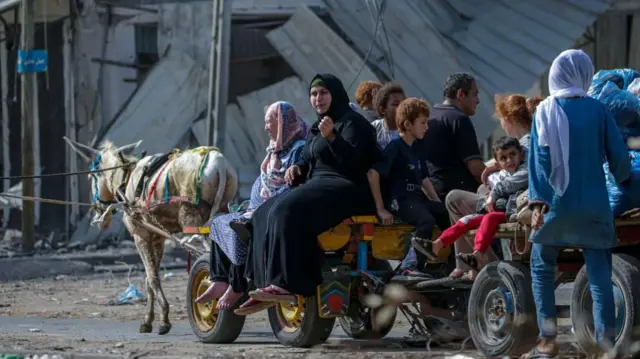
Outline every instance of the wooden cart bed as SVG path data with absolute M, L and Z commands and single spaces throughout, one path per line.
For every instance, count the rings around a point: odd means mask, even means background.
M 615 220 L 616 231 L 618 235 L 619 245 L 629 245 L 640 244 L 640 208 L 636 208 L 624 213 Z M 521 223 L 515 222 L 511 222 L 500 225 L 495 238 L 502 239 L 527 239 L 531 231 L 531 228 Z M 470 233 L 475 234 L 475 230 Z

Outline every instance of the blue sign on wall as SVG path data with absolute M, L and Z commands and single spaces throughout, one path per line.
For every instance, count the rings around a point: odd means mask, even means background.
M 17 65 L 17 69 L 18 73 L 33 72 L 46 72 L 48 65 L 48 54 L 46 50 L 33 50 L 29 51 L 19 50 L 18 53 Z

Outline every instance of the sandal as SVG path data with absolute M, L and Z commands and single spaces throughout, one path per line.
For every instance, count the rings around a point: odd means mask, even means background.
M 276 304 L 272 302 L 264 302 L 251 298 L 250 298 L 237 309 L 233 310 L 236 315 L 245 316 L 259 312 L 269 308 Z
M 460 253 L 456 255 L 456 257 L 472 269 L 478 272 L 480 271 L 479 266 L 479 264 L 476 258 L 473 254 L 467 253 Z
M 271 288 L 266 288 L 249 292 L 250 297 L 259 301 L 275 303 L 288 303 L 295 302 L 296 296 L 290 293 L 284 293 L 277 289 Z
M 524 354 L 519 358 L 522 359 L 547 359 L 556 358 L 558 354 L 556 353 L 558 352 L 552 353 L 543 353 L 539 351 L 537 346 L 533 348 L 528 352 Z
M 412 246 L 417 250 L 423 254 L 429 259 L 433 261 L 439 261 L 438 257 L 432 250 L 432 242 L 431 240 L 415 237 L 411 239 Z
M 252 236 L 252 232 L 253 228 L 251 221 L 245 218 L 234 219 L 234 220 L 230 221 L 229 225 L 231 229 L 235 232 L 239 240 L 245 242 L 249 240 Z

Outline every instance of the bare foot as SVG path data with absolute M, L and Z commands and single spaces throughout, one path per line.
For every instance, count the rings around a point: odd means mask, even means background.
M 468 273 L 468 279 L 472 281 L 474 281 L 476 278 L 478 274 L 478 272 L 474 270 L 470 270 Z
M 458 279 L 462 277 L 465 273 L 462 269 L 456 268 L 450 273 L 449 277 L 453 279 Z
M 432 249 L 433 253 L 437 256 L 442 249 L 443 247 L 442 241 L 439 239 L 438 239 L 432 242 Z
M 217 304 L 216 309 L 221 310 L 228 310 L 232 309 L 237 300 L 241 297 L 243 293 L 238 293 L 234 292 L 231 286 L 229 286 L 225 293 L 220 298 Z
M 225 292 L 229 286 L 227 283 L 221 282 L 213 282 L 209 287 L 200 297 L 196 298 L 195 303 L 203 303 L 215 299 L 220 298 Z

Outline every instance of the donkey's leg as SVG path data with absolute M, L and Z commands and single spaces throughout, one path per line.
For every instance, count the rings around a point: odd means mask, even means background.
M 153 260 L 156 266 L 155 276 L 152 280 L 152 285 L 156 294 L 162 313 L 162 321 L 158 331 L 159 335 L 167 334 L 171 329 L 172 326 L 169 319 L 170 307 L 162 288 L 159 276 L 160 268 L 164 250 L 164 238 L 155 235 L 152 242 L 153 250 Z
M 152 257 L 153 255 L 153 249 L 151 244 L 149 235 L 144 236 L 144 237 L 138 234 L 133 234 L 134 242 L 144 265 L 146 277 L 145 283 L 147 298 L 147 312 L 143 320 L 140 325 L 139 330 L 140 333 L 148 333 L 152 332 L 152 324 L 154 320 L 154 311 L 155 295 L 150 275 L 154 272 L 156 272 Z

